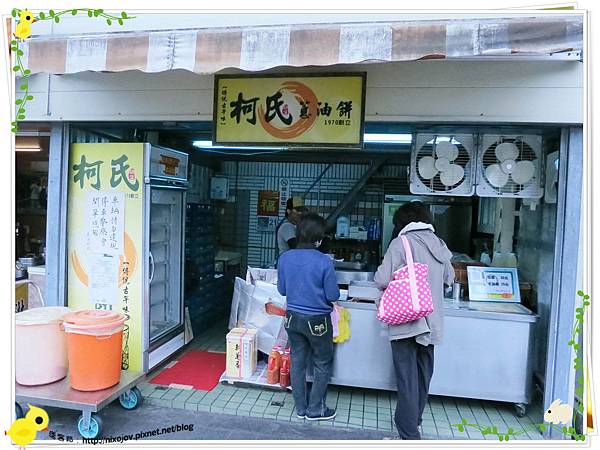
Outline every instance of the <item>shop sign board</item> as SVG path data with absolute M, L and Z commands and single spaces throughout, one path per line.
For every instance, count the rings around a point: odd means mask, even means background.
M 242 146 L 263 145 L 281 146 L 286 145 L 344 147 L 361 148 L 363 144 L 365 101 L 366 73 L 339 73 L 335 74 L 271 75 L 215 75 L 213 120 L 214 124 L 213 144 Z
M 142 371 L 143 289 L 142 281 L 143 209 L 143 143 L 103 143 L 98 144 L 73 144 L 71 148 L 68 178 L 67 246 L 68 254 L 68 306 L 75 309 L 99 309 L 120 312 L 126 315 L 123 343 L 122 368 L 137 371 Z
M 474 301 L 506 302 L 511 303 L 520 303 L 521 299 L 520 294 L 517 268 L 511 268 L 468 266 L 467 270 L 469 290 L 469 300 Z

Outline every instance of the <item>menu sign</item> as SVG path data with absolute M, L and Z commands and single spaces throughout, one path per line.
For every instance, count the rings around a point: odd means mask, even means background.
M 469 288 L 469 300 L 474 301 L 506 302 L 511 303 L 521 303 L 517 269 L 513 268 L 482 267 L 474 266 L 468 266 L 467 269 Z

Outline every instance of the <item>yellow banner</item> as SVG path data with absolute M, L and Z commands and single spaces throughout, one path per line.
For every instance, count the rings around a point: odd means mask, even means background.
M 214 144 L 231 145 L 286 145 L 324 145 L 361 147 L 363 143 L 364 115 L 364 104 L 366 73 L 351 74 L 287 76 L 247 76 L 219 75 L 215 76 L 214 109 L 214 121 L 215 128 L 213 138 Z
M 67 234 L 68 238 L 68 306 L 77 309 L 104 309 L 124 313 L 126 318 L 123 341 L 122 368 L 126 370 L 142 371 L 143 284 L 142 286 L 143 264 L 142 253 L 143 235 L 143 144 L 134 143 L 72 144 L 69 168 L 68 210 Z

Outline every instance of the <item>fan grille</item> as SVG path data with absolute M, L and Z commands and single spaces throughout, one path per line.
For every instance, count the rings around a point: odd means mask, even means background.
M 450 192 L 463 184 L 466 179 L 470 179 L 471 163 L 471 158 L 469 153 L 463 144 L 452 138 L 451 143 L 455 145 L 458 150 L 458 157 L 451 163 L 461 166 L 464 170 L 464 174 L 460 181 L 453 185 L 447 186 L 440 180 L 440 173 L 436 174 L 432 179 L 427 179 L 422 177 L 418 169 L 418 163 L 422 157 L 428 156 L 436 158 L 435 151 L 434 139 L 421 146 L 416 155 L 416 174 L 420 182 L 429 189 L 435 192 Z
M 520 193 L 533 183 L 537 183 L 537 172 L 526 184 L 520 185 L 515 182 L 511 176 L 508 181 L 504 186 L 497 188 L 490 183 L 486 175 L 486 169 L 493 164 L 499 164 L 495 151 L 496 147 L 503 143 L 511 143 L 515 145 L 519 151 L 519 153 L 515 161 L 530 161 L 538 163 L 538 157 L 532 147 L 520 138 L 501 138 L 486 149 L 482 158 L 482 176 L 488 182 L 489 188 L 493 190 L 499 195 L 508 194 L 512 194 L 516 195 Z

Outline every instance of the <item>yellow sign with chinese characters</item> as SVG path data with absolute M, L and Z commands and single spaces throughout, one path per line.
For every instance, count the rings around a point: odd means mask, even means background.
M 345 73 L 343 74 L 287 76 L 273 75 L 261 76 L 215 75 L 213 143 L 223 145 L 289 145 L 362 147 L 363 141 L 366 73 Z
M 142 371 L 143 286 L 142 282 L 143 272 L 142 248 L 143 244 L 143 161 L 144 143 L 102 143 L 98 144 L 72 144 L 69 165 L 67 239 L 68 259 L 68 306 L 75 309 L 99 309 L 120 312 L 126 315 L 123 341 L 122 366 L 123 370 Z

